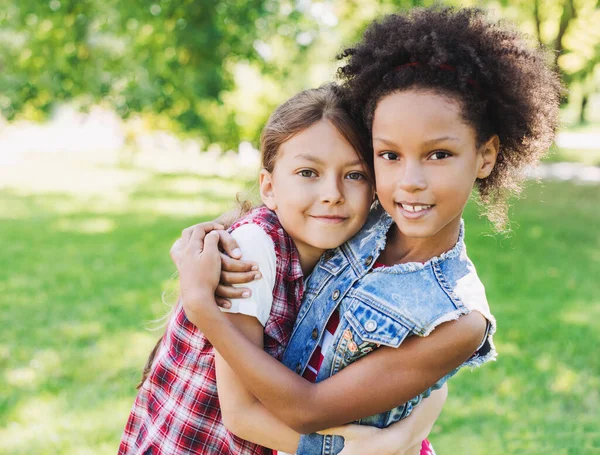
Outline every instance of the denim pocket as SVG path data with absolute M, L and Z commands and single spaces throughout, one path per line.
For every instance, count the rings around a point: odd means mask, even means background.
M 411 332 L 405 325 L 398 316 L 394 315 L 391 311 L 387 312 L 361 300 L 355 299 L 355 301 L 344 314 L 353 330 L 360 340 L 354 340 L 357 346 L 361 346 L 365 343 L 373 344 L 375 346 L 384 345 L 392 347 L 398 347 L 401 343 Z

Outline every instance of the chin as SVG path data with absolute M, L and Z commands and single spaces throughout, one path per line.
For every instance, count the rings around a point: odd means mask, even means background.
M 425 226 L 420 226 L 410 225 L 406 223 L 401 223 L 396 225 L 403 236 L 411 238 L 419 239 L 426 238 L 434 236 L 438 232 L 433 229 L 429 227 Z
M 333 249 L 341 245 L 344 242 L 341 242 L 339 238 L 333 239 L 316 239 L 312 238 L 310 244 L 315 248 L 326 250 Z

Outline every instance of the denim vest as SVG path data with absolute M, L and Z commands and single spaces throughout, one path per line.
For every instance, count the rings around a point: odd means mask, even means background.
M 372 210 L 365 225 L 358 234 L 341 246 L 324 254 L 306 283 L 304 299 L 282 362 L 299 374 L 303 372 L 325 329 L 327 322 L 334 311 L 339 308 L 340 322 L 330 349 L 326 354 L 317 377 L 317 383 L 325 379 L 382 345 L 397 347 L 410 335 L 426 336 L 438 325 L 477 310 L 488 319 L 488 330 L 480 347 L 474 355 L 462 365 L 477 366 L 496 357 L 492 339 L 496 325 L 487 303 L 485 291 L 467 254 L 464 242 L 464 229 L 462 222 L 458 241 L 451 250 L 424 263 L 406 263 L 372 270 L 372 266 L 385 245 L 387 232 L 392 224 L 392 218 L 377 204 Z M 387 412 L 361 419 L 357 423 L 383 428 L 409 415 L 413 408 L 434 390 L 440 388 L 460 367 L 408 402 Z M 302 435 L 297 455 L 337 454 L 342 450 L 344 442 L 341 436 Z

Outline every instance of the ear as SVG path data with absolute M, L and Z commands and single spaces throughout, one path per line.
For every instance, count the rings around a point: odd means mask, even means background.
M 477 172 L 477 179 L 483 179 L 489 176 L 493 169 L 496 163 L 500 147 L 500 143 L 499 139 L 497 135 L 493 135 L 486 143 L 482 145 L 479 151 L 481 160 L 480 158 L 479 166 Z
M 272 173 L 265 169 L 261 169 L 259 176 L 259 185 L 260 195 L 263 202 L 267 207 L 273 211 L 277 209 L 277 206 L 273 189 L 273 184 Z

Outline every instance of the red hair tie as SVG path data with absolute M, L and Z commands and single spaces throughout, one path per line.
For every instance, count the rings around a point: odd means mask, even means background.
M 398 66 L 394 68 L 394 71 L 398 71 L 403 69 L 406 67 L 417 67 L 421 66 L 421 62 L 409 62 Z M 439 65 L 439 68 L 448 71 L 456 72 L 457 70 L 456 68 L 448 64 L 443 63 Z M 479 85 L 477 81 L 468 77 L 467 83 L 473 86 L 478 90 L 481 90 Z

